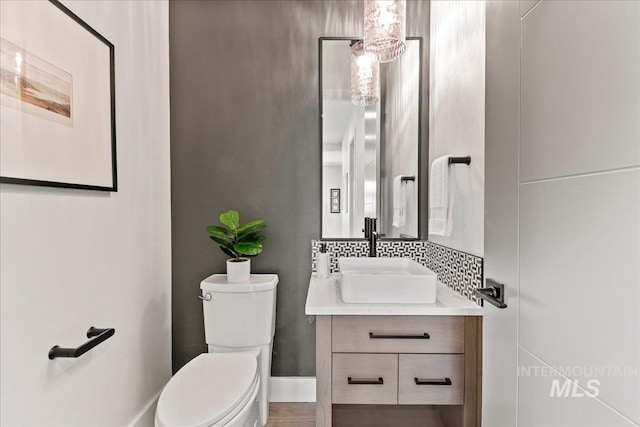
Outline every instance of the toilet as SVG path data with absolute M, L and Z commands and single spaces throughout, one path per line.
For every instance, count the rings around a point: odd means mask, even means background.
M 213 275 L 201 282 L 205 333 L 205 340 L 208 345 L 208 353 L 203 353 L 186 364 L 172 377 L 163 390 L 158 401 L 155 418 L 155 427 L 262 427 L 268 422 L 268 382 L 270 374 L 273 339 L 275 328 L 275 306 L 278 275 L 251 275 L 248 283 L 228 283 L 225 275 Z

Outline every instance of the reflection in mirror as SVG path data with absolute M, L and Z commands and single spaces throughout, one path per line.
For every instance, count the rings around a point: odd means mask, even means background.
M 352 39 L 321 39 L 321 47 L 322 181 L 322 238 L 363 238 L 364 217 L 378 218 L 378 231 L 384 238 L 417 238 L 419 227 L 420 114 L 421 38 L 408 38 L 406 51 L 398 60 L 380 65 L 380 101 L 365 107 L 351 103 L 351 77 L 350 64 Z

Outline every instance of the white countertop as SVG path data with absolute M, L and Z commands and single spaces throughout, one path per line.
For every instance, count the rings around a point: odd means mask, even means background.
M 305 308 L 305 314 L 310 315 L 434 315 L 483 316 L 483 308 L 442 284 L 438 283 L 436 304 L 378 304 L 356 303 L 343 303 L 340 293 L 339 282 L 341 274 L 332 274 L 329 279 L 318 279 L 315 274 L 311 276 Z

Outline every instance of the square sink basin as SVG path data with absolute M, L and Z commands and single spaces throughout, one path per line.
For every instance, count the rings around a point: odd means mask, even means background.
M 428 304 L 436 302 L 437 275 L 427 268 L 409 258 L 391 257 L 348 257 L 337 259 L 342 277 L 339 285 L 342 299 L 346 303 Z

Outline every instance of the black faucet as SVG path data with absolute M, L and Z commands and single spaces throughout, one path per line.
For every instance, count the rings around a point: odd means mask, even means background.
M 368 240 L 369 246 L 369 252 L 368 257 L 376 257 L 376 245 L 377 239 L 381 236 L 377 233 L 376 228 L 377 218 L 371 218 L 365 217 L 365 221 L 364 234 L 365 238 Z

